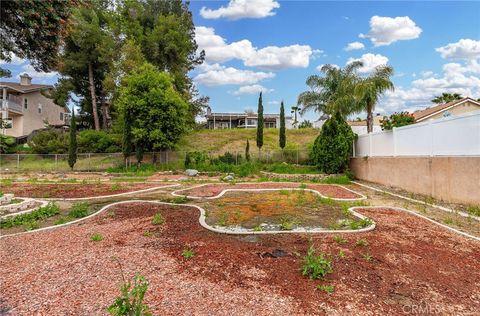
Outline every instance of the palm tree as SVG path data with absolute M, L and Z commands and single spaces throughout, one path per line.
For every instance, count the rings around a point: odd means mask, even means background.
M 443 93 L 439 96 L 436 96 L 430 101 L 437 104 L 441 104 L 450 102 L 455 100 L 459 100 L 463 98 L 461 94 L 456 93 L 450 94 L 452 93 Z
M 367 130 L 369 134 L 373 131 L 373 113 L 375 106 L 382 94 L 388 90 L 393 91 L 394 89 L 394 85 L 390 78 L 393 74 L 393 67 L 384 65 L 376 67 L 374 71 L 370 75 L 365 78 L 361 78 L 359 82 L 355 86 L 354 90 L 357 100 L 357 104 L 361 106 L 361 109 L 367 111 Z
M 337 110 L 345 117 L 351 113 L 358 112 L 359 108 L 354 97 L 354 88 L 359 79 L 356 74 L 356 70 L 364 65 L 361 61 L 357 61 L 349 64 L 343 69 L 331 64 L 324 65 L 321 69 L 323 76 L 316 75 L 312 75 L 307 78 L 306 84 L 310 87 L 309 91 L 302 92 L 298 97 L 297 104 L 302 106 L 301 115 L 307 111 L 312 110 L 320 114 L 333 115 Z

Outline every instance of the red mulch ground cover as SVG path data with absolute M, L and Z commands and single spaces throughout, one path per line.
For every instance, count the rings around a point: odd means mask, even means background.
M 0 308 L 0 312 L 15 315 L 102 315 L 118 293 L 120 278 L 118 263 L 112 257 L 118 258 L 127 277 L 137 272 L 146 276 L 151 284 L 145 300 L 152 308 L 155 315 L 193 314 L 198 315 L 346 315 L 396 315 L 421 310 L 444 315 L 472 315 L 480 310 L 480 246 L 478 242 L 464 238 L 426 221 L 405 213 L 389 210 L 363 210 L 362 213 L 374 219 L 378 224 L 377 229 L 371 232 L 344 236 L 348 243 L 340 245 L 334 242 L 331 235 L 270 235 L 241 237 L 217 234 L 204 229 L 198 223 L 198 211 L 180 206 L 157 206 L 139 203 L 117 206 L 85 223 L 55 230 L 0 239 Z M 299 270 L 311 237 L 316 248 L 333 254 L 334 272 L 324 281 L 309 280 L 301 275 Z M 167 222 L 161 226 L 151 225 L 151 217 L 160 210 Z M 315 289 L 318 284 L 335 284 L 335 292 L 330 295 Z M 288 253 L 285 257 L 273 258 L 261 254 L 281 249 Z M 197 255 L 188 260 L 179 255 L 187 247 L 191 247 Z M 100 233 L 106 238 L 99 242 L 90 241 L 89 237 L 94 233 Z M 368 240 L 368 246 L 357 246 L 355 241 L 360 238 Z M 156 237 L 146 237 L 142 234 L 147 230 L 155 232 Z M 371 262 L 364 259 L 364 253 L 372 256 Z M 344 259 L 337 256 L 340 249 L 345 253 Z
M 177 194 L 184 194 L 189 196 L 202 197 L 211 197 L 219 194 L 226 189 L 271 189 L 294 188 L 299 188 L 302 183 L 284 182 L 267 182 L 265 183 L 250 183 L 228 184 L 211 184 L 179 192 Z M 318 191 L 323 195 L 332 198 L 360 198 L 360 196 L 339 186 L 334 185 L 316 184 L 307 184 L 307 188 Z
M 79 183 L 55 184 L 18 183 L 17 183 L 6 186 L 4 186 L 0 189 L 5 193 L 13 193 L 17 196 L 22 197 L 47 198 L 78 198 L 96 196 L 110 195 L 145 189 L 164 185 L 168 185 L 168 183 L 164 184 L 160 183 L 94 183 L 81 184 Z

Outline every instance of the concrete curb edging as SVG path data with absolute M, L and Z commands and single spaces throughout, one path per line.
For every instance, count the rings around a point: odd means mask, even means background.
M 323 198 L 339 201 L 356 201 L 368 199 L 365 195 L 340 185 L 334 184 L 318 184 L 321 185 L 337 186 L 361 197 L 357 198 L 336 198 L 325 196 L 318 191 L 313 189 L 301 188 L 284 188 L 246 189 L 239 188 L 225 189 L 215 196 L 205 197 L 191 196 L 180 194 L 180 192 L 186 191 L 205 186 L 212 185 L 222 185 L 225 183 L 207 183 L 171 192 L 172 195 L 180 197 L 185 197 L 191 199 L 214 199 L 218 198 L 222 196 L 227 192 L 232 191 L 248 192 L 249 191 L 253 192 L 258 191 L 269 191 L 287 190 L 291 189 L 296 190 L 306 190 L 314 192 Z M 279 183 L 277 184 L 293 183 L 291 182 L 244 182 L 236 184 L 252 184 Z
M 41 203 L 42 204 L 38 206 L 33 208 L 24 210 L 19 212 L 5 214 L 5 215 L 0 216 L 0 220 L 15 216 L 33 212 L 39 208 L 47 206 L 49 202 L 44 200 L 29 199 L 25 198 L 26 201 L 33 201 Z
M 413 202 L 423 204 L 425 204 L 432 207 L 437 208 L 443 211 L 460 215 L 460 216 L 474 219 L 478 221 L 480 221 L 480 217 L 473 215 L 460 211 L 455 211 L 449 208 L 444 207 L 439 205 L 428 203 L 398 194 L 380 189 L 355 181 L 352 181 L 352 183 L 356 184 L 363 187 L 379 192 L 391 195 L 400 198 Z
M 191 204 L 179 204 L 150 200 L 131 200 L 127 201 L 122 201 L 116 202 L 106 205 L 96 212 L 85 217 L 63 224 L 41 228 L 35 230 L 22 232 L 0 236 L 0 239 L 3 238 L 51 230 L 75 224 L 97 216 L 113 206 L 122 204 L 141 203 L 147 203 L 160 205 L 183 206 L 191 208 L 195 208 L 200 211 L 199 224 L 206 229 L 218 233 L 230 235 L 275 234 L 289 234 L 296 233 L 301 234 L 324 233 L 332 234 L 339 233 L 358 233 L 371 231 L 376 227 L 376 223 L 372 221 L 372 224 L 361 229 L 355 230 L 316 230 L 312 229 L 310 230 L 302 229 L 304 230 L 276 231 L 241 231 L 237 232 L 215 226 L 211 226 L 206 223 L 206 212 L 202 207 Z M 368 218 L 367 217 L 355 211 L 366 207 L 352 207 L 348 209 L 352 214 L 362 219 Z

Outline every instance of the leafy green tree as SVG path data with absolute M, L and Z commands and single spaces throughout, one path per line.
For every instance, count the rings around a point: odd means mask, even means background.
M 0 67 L 0 78 L 10 78 L 11 76 L 11 71 L 7 69 L 4 69 Z
M 174 147 L 182 135 L 186 130 L 188 111 L 188 105 L 174 86 L 172 77 L 167 73 L 158 71 L 153 65 L 147 63 L 142 66 L 134 73 L 124 78 L 117 104 L 121 113 L 130 124 L 131 128 L 132 143 L 136 145 L 136 152 L 140 146 L 142 150 L 166 150 Z
M 257 127 L 256 142 L 257 146 L 259 149 L 259 154 L 261 151 L 261 149 L 263 145 L 263 134 L 264 122 L 263 111 L 262 96 L 262 92 L 260 92 L 258 103 L 257 115 Z M 247 123 L 246 121 L 245 124 Z
M 73 170 L 73 168 L 77 160 L 77 137 L 76 133 L 77 129 L 75 115 L 75 111 L 76 110 L 72 109 L 72 115 L 70 121 L 69 141 L 68 158 L 68 163 L 71 169 Z
M 430 101 L 437 104 L 442 104 L 447 103 L 453 101 L 462 99 L 464 97 L 460 94 L 456 93 L 450 94 L 452 93 L 443 93 L 439 96 L 436 96 Z
M 350 127 L 341 114 L 338 111 L 334 116 L 330 117 L 323 125 L 320 134 L 315 141 L 310 156 L 311 161 L 321 170 L 326 173 L 331 174 L 343 172 L 347 169 L 349 160 L 352 153 L 354 134 Z
M 302 106 L 301 115 L 310 110 L 313 110 L 321 115 L 325 114 L 331 116 L 339 112 L 345 117 L 353 113 L 358 112 L 360 106 L 356 101 L 354 94 L 354 90 L 355 86 L 358 81 L 358 77 L 356 74 L 356 70 L 364 65 L 362 62 L 352 62 L 344 68 L 340 68 L 329 64 L 325 65 L 320 69 L 324 76 L 312 75 L 307 78 L 306 84 L 310 87 L 309 91 L 302 92 L 298 97 L 297 104 Z
M 167 71 L 173 76 L 175 88 L 180 92 L 189 105 L 189 122 L 192 126 L 195 122 L 195 118 L 208 104 L 208 98 L 199 96 L 188 73 L 204 61 L 204 52 L 197 53 L 198 46 L 195 40 L 195 26 L 193 22 L 192 15 L 188 7 L 190 3 L 179 0 L 161 1 L 151 1 L 131 0 L 124 1 L 118 9 L 122 26 L 122 33 L 126 35 L 127 39 L 133 39 L 139 46 L 147 61 L 155 66 L 161 71 Z
M 77 1 L 75 0 L 53 0 L 45 1 L 23 0 L 21 1 L 2 1 L 0 7 L 0 24 L 1 34 L 0 59 L 10 62 L 13 54 L 19 57 L 29 59 L 35 69 L 39 71 L 49 71 L 56 67 L 58 60 L 58 51 L 61 43 L 62 37 L 66 34 L 68 22 L 71 12 Z
M 393 114 L 389 117 L 385 117 L 381 122 L 381 126 L 382 130 L 391 130 L 395 127 L 399 127 L 409 125 L 415 123 L 415 119 L 413 115 L 408 112 L 398 112 L 400 113 L 395 113 Z
M 365 78 L 361 78 L 359 82 L 356 84 L 354 89 L 355 95 L 362 110 L 367 111 L 367 129 L 368 133 L 373 132 L 373 113 L 376 104 L 381 96 L 387 91 L 394 91 L 394 85 L 390 78 L 394 72 L 392 67 L 388 66 L 378 66 L 370 75 Z
M 283 152 L 286 144 L 286 136 L 285 117 L 285 113 L 284 104 L 282 100 L 280 110 L 280 120 L 279 139 L 279 145 Z
M 251 158 L 250 155 L 250 149 L 249 140 L 247 139 L 245 151 L 245 158 L 247 162 L 249 162 Z
M 15 138 L 10 136 L 4 135 L 0 133 L 0 153 L 7 153 L 15 144 Z

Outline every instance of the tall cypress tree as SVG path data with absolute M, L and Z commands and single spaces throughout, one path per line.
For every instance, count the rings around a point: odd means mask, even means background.
M 75 111 L 73 107 L 72 110 L 72 116 L 70 122 L 69 146 L 68 157 L 68 164 L 72 170 L 77 160 L 77 149 L 76 128 L 76 124 Z
M 257 115 L 258 113 L 257 122 L 257 131 L 256 140 L 257 146 L 259 149 L 259 157 L 260 159 L 260 155 L 261 149 L 263 145 L 263 134 L 264 122 L 263 111 L 262 96 L 262 92 L 260 92 L 260 96 L 259 97 Z
M 122 146 L 122 150 L 125 162 L 127 165 L 127 160 L 130 155 L 131 155 L 132 151 L 132 143 L 131 122 L 129 109 L 125 109 L 124 118 L 124 126 L 123 133 Z
M 250 147 L 248 137 L 247 139 L 245 151 L 245 157 L 247 162 L 251 161 L 250 160 Z
M 279 139 L 279 145 L 283 152 L 284 149 L 286 144 L 286 139 L 285 120 L 285 115 L 284 104 L 282 100 L 280 110 L 280 120 Z

